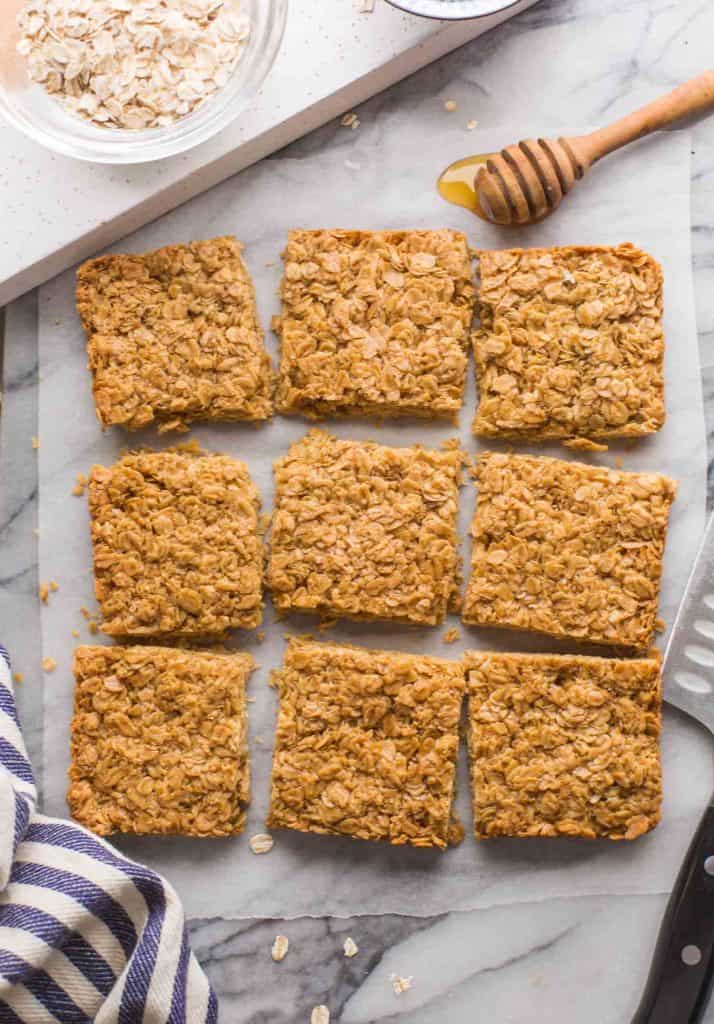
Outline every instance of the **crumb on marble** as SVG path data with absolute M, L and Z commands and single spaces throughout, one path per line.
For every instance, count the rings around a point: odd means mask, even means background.
M 251 851 L 256 855 L 269 853 L 274 845 L 274 839 L 269 833 L 260 833 L 251 837 L 249 844 Z
M 410 990 L 413 986 L 413 976 L 406 976 L 406 977 L 395 974 L 390 974 L 390 980 L 394 992 L 396 995 L 400 995 Z
M 459 639 L 460 634 L 458 629 L 454 627 L 451 627 L 443 633 L 442 641 L 447 644 L 451 644 L 455 642 Z
M 340 121 L 340 126 L 355 130 L 359 127 L 361 122 L 356 113 L 350 112 L 343 115 Z
M 13 676 L 14 681 L 19 684 L 20 684 L 24 681 L 24 677 L 22 673 L 18 672 L 15 672 Z
M 72 495 L 80 497 L 84 495 L 88 481 L 86 474 L 80 473 L 76 477 L 76 482 L 71 491 Z
M 450 113 L 454 112 L 457 108 L 457 104 L 455 100 L 451 99 L 447 99 L 444 103 L 444 108 L 446 112 Z
M 37 451 L 40 447 L 40 441 L 39 437 L 33 435 L 32 440 L 32 448 Z
M 359 952 L 359 948 L 353 938 L 348 936 L 345 940 L 343 946 L 344 956 L 348 958 L 354 957 Z
M 47 604 L 49 596 L 49 585 L 45 582 L 40 582 L 38 589 L 38 594 L 39 598 L 42 603 Z
M 272 959 L 276 962 L 281 962 L 287 954 L 289 949 L 289 941 L 287 936 L 283 935 L 277 935 L 271 948 L 271 953 Z
M 41 663 L 43 671 L 48 672 L 48 673 L 54 671 L 57 666 L 57 661 L 53 658 L 48 656 L 43 658 Z

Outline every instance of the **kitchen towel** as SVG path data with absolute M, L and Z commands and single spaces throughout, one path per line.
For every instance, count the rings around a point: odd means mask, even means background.
M 214 1024 L 217 1020 L 217 1000 L 188 943 L 183 912 L 175 891 L 161 876 L 121 855 L 112 846 L 76 824 L 37 813 L 33 768 L 28 760 L 17 717 L 7 652 L 0 646 L 0 1024 L 40 1024 L 66 1021 L 127 1024 L 143 1021 L 152 1024 Z

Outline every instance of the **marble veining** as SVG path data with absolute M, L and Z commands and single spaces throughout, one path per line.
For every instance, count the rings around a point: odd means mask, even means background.
M 520 903 L 516 891 L 511 904 L 427 920 L 389 916 L 337 919 L 301 918 L 290 922 L 197 920 L 191 923 L 192 939 L 222 1001 L 222 1024 L 298 1024 L 309 1021 L 311 1007 L 325 1001 L 340 1024 L 404 1019 L 420 1024 L 482 1020 L 498 1024 L 626 1024 L 635 1008 L 665 901 L 664 893 L 613 898 L 605 894 L 575 899 Z M 382 112 L 427 110 L 453 97 L 463 123 L 472 117 L 491 129 L 521 110 L 523 134 L 553 130 L 567 133 L 621 113 L 711 64 L 714 6 L 698 0 L 543 0 L 536 7 L 365 104 L 358 112 L 363 125 L 379 124 Z M 11 307 L 13 346 L 6 346 L 0 471 L 0 630 L 26 680 L 19 689 L 20 712 L 33 756 L 39 758 L 39 622 L 32 528 L 36 525 L 35 474 L 31 437 L 36 431 L 34 295 Z M 714 216 L 714 133 L 710 122 L 693 127 L 692 199 L 694 274 L 709 449 L 709 498 L 714 497 Z M 342 146 L 346 159 L 359 166 L 361 138 L 331 124 L 279 154 L 295 159 L 328 146 Z M 292 950 L 281 964 L 272 963 L 269 947 L 278 931 L 290 936 Z M 398 997 L 392 992 L 390 974 L 413 975 L 413 989 Z M 353 936 L 361 952 L 351 961 L 340 953 L 345 935 Z M 698 729 L 671 712 L 686 733 L 699 743 Z M 478 149 L 478 130 L 464 135 L 464 149 Z M 371 136 L 370 145 L 379 145 L 379 132 Z M 714 1023 L 712 1007 L 704 1021 Z

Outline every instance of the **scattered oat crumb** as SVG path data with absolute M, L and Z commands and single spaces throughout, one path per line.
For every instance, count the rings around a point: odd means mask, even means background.
M 447 99 L 444 104 L 444 108 L 448 113 L 454 112 L 457 108 L 457 103 L 452 99 Z
M 32 440 L 32 447 L 35 451 L 36 450 L 40 448 L 40 442 L 39 437 L 33 435 Z
M 353 957 L 358 953 L 359 949 L 356 943 L 351 937 L 347 937 L 344 942 L 343 947 L 345 957 L 349 958 Z
M 478 121 L 474 119 L 470 119 L 466 125 L 466 130 L 470 131 L 474 130 L 478 125 Z
M 375 6 L 375 0 L 360 0 L 359 13 L 373 13 Z
M 85 474 L 79 473 L 76 477 L 76 483 L 71 493 L 76 496 L 83 496 L 88 482 L 87 478 Z
M 330 1024 L 330 1013 L 328 1008 L 324 1005 L 318 1005 L 313 1008 L 310 1019 L 310 1024 Z
M 265 635 L 266 635 L 264 631 L 258 631 L 256 634 L 256 640 L 260 643 L 262 643 L 265 639 Z
M 49 588 L 48 584 L 44 582 L 40 582 L 39 586 L 38 591 L 39 598 L 41 602 L 46 604 L 48 602 L 49 592 Z
M 277 935 L 271 949 L 271 956 L 274 961 L 279 962 L 283 960 L 287 954 L 289 947 L 289 939 L 284 935 Z
M 443 642 L 449 644 L 454 643 L 458 639 L 460 635 L 458 629 L 453 627 L 447 630 L 446 630 L 442 638 Z
M 603 443 L 597 442 L 585 437 L 575 437 L 563 441 L 563 446 L 575 450 L 591 452 L 596 453 L 608 451 L 608 445 Z
M 22 673 L 18 672 L 15 672 L 13 676 L 14 681 L 19 684 L 23 682 L 24 677 L 23 677 Z
M 71 635 L 75 638 L 79 638 L 80 636 L 80 631 L 76 629 L 71 630 Z
M 623 461 L 621 457 L 617 456 L 614 460 L 614 464 L 616 469 L 622 469 L 623 465 Z
M 45 672 L 51 672 L 55 669 L 57 664 L 55 659 L 51 657 L 44 657 L 41 662 L 42 668 Z
M 99 632 L 99 628 L 98 623 L 95 619 L 90 619 L 88 622 L 88 628 L 91 635 L 95 635 Z
M 52 580 L 51 580 L 49 584 L 49 588 L 51 592 L 56 592 L 59 588 L 59 586 L 56 581 Z
M 412 988 L 413 976 L 404 977 L 394 974 L 393 973 L 390 977 L 393 989 L 396 995 L 400 995 Z
M 319 632 L 324 632 L 330 629 L 335 626 L 338 620 L 334 615 L 330 617 L 323 618 L 318 622 L 317 628 Z
M 666 629 L 666 625 L 665 621 L 661 618 L 656 618 L 654 626 L 655 632 L 660 633 L 664 632 Z
M 265 833 L 255 835 L 250 839 L 249 844 L 251 849 L 254 854 L 263 854 L 268 852 L 273 848 L 274 842 L 272 835 Z
M 341 126 L 350 128 L 354 130 L 358 129 L 361 123 L 358 117 L 354 112 L 349 112 L 342 116 L 340 123 Z
M 256 699 L 255 697 L 246 697 L 246 702 L 249 703 L 255 703 Z
M 90 610 L 85 606 L 81 606 L 80 611 L 83 617 L 87 620 L 89 620 L 91 616 Z

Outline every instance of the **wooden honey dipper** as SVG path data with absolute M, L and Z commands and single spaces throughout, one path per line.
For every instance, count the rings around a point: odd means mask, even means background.
M 714 70 L 708 70 L 661 97 L 605 127 L 586 135 L 552 139 L 528 139 L 509 146 L 497 153 L 467 158 L 449 166 L 439 179 L 438 188 L 444 198 L 471 209 L 483 218 L 501 225 L 529 224 L 541 220 L 556 209 L 575 184 L 595 162 L 612 152 L 677 120 L 714 109 Z

